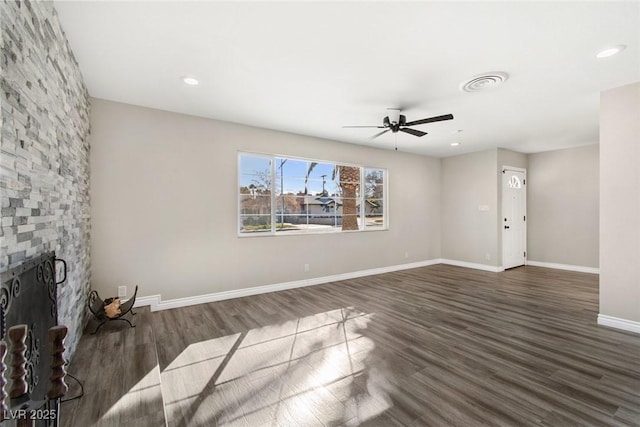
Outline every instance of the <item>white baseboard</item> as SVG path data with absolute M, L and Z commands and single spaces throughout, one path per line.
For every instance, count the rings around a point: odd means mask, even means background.
M 415 268 L 438 264 L 444 264 L 492 272 L 504 272 L 504 267 L 440 258 L 425 261 L 403 264 L 333 275 L 288 282 L 213 293 L 196 296 L 173 299 L 163 301 L 160 295 L 151 295 L 137 298 L 134 307 L 150 306 L 151 311 L 156 311 L 243 297 L 284 290 L 333 282 Z M 589 273 L 599 274 L 598 268 L 532 261 L 527 261 L 527 265 Z M 630 321 L 599 315 L 598 323 L 604 325 L 636 332 L 640 330 L 640 326 L 634 324 Z M 629 326 L 633 329 L 625 329 Z
M 505 271 L 503 267 L 494 266 L 490 265 L 474 263 L 462 261 L 447 259 L 440 259 L 440 263 L 456 266 L 487 271 L 494 272 L 500 272 Z
M 636 333 L 640 333 L 640 322 L 623 319 L 605 315 L 599 314 L 597 321 L 598 325 L 606 326 Z
M 160 295 L 152 295 L 137 298 L 134 307 L 150 306 L 151 311 L 156 311 L 224 300 L 229 299 L 249 296 L 278 291 L 297 288 L 362 277 L 409 269 L 421 267 L 443 263 L 445 261 L 438 259 L 424 261 L 411 263 L 378 268 L 328 276 L 306 279 L 295 281 L 220 292 L 196 296 L 173 299 L 163 301 Z
M 160 295 L 152 295 L 150 296 L 140 297 L 136 297 L 136 300 L 134 304 L 134 307 L 138 307 L 149 306 L 153 307 L 157 305 L 159 303 L 160 299 Z
M 591 267 L 571 265 L 564 264 L 543 262 L 527 260 L 527 265 L 534 266 L 549 268 L 565 270 L 595 274 L 599 274 L 599 268 L 595 267 Z

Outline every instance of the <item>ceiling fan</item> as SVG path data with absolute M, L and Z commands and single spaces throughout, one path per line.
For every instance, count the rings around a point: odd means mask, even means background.
M 449 114 L 407 122 L 405 116 L 400 114 L 400 109 L 387 109 L 388 112 L 388 116 L 384 117 L 382 126 L 343 126 L 343 128 L 373 128 L 386 129 L 372 136 L 371 139 L 376 138 L 390 131 L 393 133 L 397 133 L 398 131 L 410 134 L 419 137 L 426 135 L 427 133 L 416 129 L 412 129 L 409 127 L 429 123 L 454 119 L 453 115 Z

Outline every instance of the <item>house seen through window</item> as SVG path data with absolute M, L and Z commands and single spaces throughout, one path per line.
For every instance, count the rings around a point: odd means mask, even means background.
M 386 169 L 285 157 L 239 153 L 239 230 L 240 234 L 274 234 L 304 232 L 364 231 L 386 229 Z

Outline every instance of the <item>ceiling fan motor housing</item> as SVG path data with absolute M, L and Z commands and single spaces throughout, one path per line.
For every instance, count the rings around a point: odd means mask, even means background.
M 383 122 L 383 126 L 386 128 L 390 128 L 394 134 L 395 133 L 399 131 L 400 126 L 405 126 L 406 122 L 406 117 L 403 115 L 399 115 L 399 118 L 397 122 L 392 122 L 389 117 L 389 116 L 384 117 Z

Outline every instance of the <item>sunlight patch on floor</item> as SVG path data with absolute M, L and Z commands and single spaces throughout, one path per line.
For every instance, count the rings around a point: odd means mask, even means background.
M 391 407 L 392 403 L 386 392 L 390 386 L 380 371 L 369 366 L 370 355 L 375 346 L 372 340 L 366 337 L 366 329 L 373 315 L 355 311 L 351 308 L 342 308 L 275 325 L 258 328 L 246 332 L 213 339 L 189 345 L 161 374 L 169 425 L 185 420 L 187 425 L 323 425 L 331 422 L 358 423 L 378 415 Z
M 159 368 L 157 365 L 150 371 L 126 393 L 116 401 L 102 417 L 100 421 L 107 424 L 111 421 L 122 422 L 135 420 L 139 415 L 136 409 L 142 407 L 147 403 L 162 398 L 162 391 L 160 381 L 160 375 Z M 114 375 L 119 375 L 119 373 L 111 373 Z

